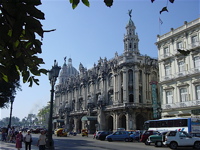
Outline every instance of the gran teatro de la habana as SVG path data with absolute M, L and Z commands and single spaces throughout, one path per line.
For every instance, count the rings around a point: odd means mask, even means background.
M 137 33 L 135 32 L 136 28 L 129 13 L 130 17 L 126 26 L 125 27 L 126 32 L 123 39 L 124 49 L 120 55 L 116 52 L 113 58 L 108 61 L 106 57 L 102 59 L 101 57 L 94 66 L 90 69 L 85 68 L 81 62 L 78 70 L 73 67 L 71 58 L 68 59 L 68 63 L 64 58 L 64 63 L 60 72 L 58 85 L 56 85 L 54 105 L 53 124 L 54 128 L 60 127 L 64 127 L 70 131 L 72 130 L 79 133 L 83 129 L 88 129 L 89 133 L 93 133 L 97 130 L 108 130 L 115 131 L 119 128 L 125 128 L 126 130 L 143 129 L 143 125 L 144 121 L 151 119 L 159 118 L 158 108 L 160 107 L 160 103 L 158 99 L 158 94 L 159 90 L 157 86 L 158 76 L 158 62 L 156 58 L 152 58 L 146 55 L 140 54 L 139 47 L 139 38 Z

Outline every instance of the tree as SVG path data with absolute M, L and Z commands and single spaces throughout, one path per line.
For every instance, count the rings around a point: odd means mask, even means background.
M 21 77 L 24 84 L 28 82 L 30 87 L 35 83 L 35 84 L 39 85 L 39 80 L 34 76 L 39 76 L 42 74 L 47 74 L 48 70 L 40 68 L 40 65 L 44 63 L 43 59 L 38 57 L 38 54 L 42 53 L 41 47 L 42 43 L 41 41 L 45 32 L 50 32 L 55 30 L 43 30 L 42 25 L 40 21 L 41 20 L 45 19 L 43 12 L 36 8 L 37 6 L 41 5 L 41 0 L 4 0 L 0 2 L 0 62 L 0 83 L 6 84 L 2 80 L 9 82 L 10 86 L 17 86 L 18 80 L 19 82 Z M 80 0 L 68 0 L 72 4 L 72 8 L 74 9 L 79 5 Z M 105 6 L 111 7 L 113 4 L 113 0 L 104 0 Z M 0 107 L 5 106 L 4 103 L 8 102 L 9 98 L 3 97 L 1 103 Z M 89 0 L 82 0 L 82 3 L 89 7 L 90 5 Z M 160 12 L 168 11 L 166 5 Z M 173 0 L 166 0 L 172 3 L 175 1 Z M 155 0 L 151 0 L 152 4 Z M 11 94 L 6 96 L 12 96 Z
M 44 126 L 46 126 L 48 122 L 47 123 L 48 119 L 49 115 L 48 117 L 50 109 L 50 105 L 48 105 L 39 110 L 38 115 L 37 113 L 38 118 L 38 122 L 39 122 Z
M 20 86 L 19 81 L 13 82 L 15 81 L 11 82 L 7 82 L 1 79 L 0 80 L 0 108 L 8 107 L 7 106 L 7 105 L 9 102 L 11 98 L 12 95 L 13 97 L 16 93 L 16 89 L 22 90 L 20 88 Z

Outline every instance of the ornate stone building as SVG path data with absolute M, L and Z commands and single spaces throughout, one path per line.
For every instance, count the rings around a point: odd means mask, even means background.
M 123 40 L 124 44 L 124 50 L 122 55 L 115 54 L 114 58 L 109 60 L 100 58 L 97 64 L 94 64 L 93 68 L 89 69 L 86 68 L 80 63 L 78 71 L 72 65 L 72 59 L 68 58 L 68 65 L 65 61 L 59 76 L 59 84 L 56 86 L 54 110 L 54 127 L 64 125 L 69 130 L 73 130 L 80 132 L 82 128 L 87 128 L 92 133 L 94 133 L 96 129 L 101 130 L 112 130 L 114 131 L 118 128 L 125 128 L 126 130 L 135 129 L 142 129 L 145 120 L 152 119 L 156 112 L 158 102 L 157 101 L 158 89 L 156 85 L 158 78 L 158 65 L 157 60 L 146 55 L 141 55 L 139 49 L 139 39 L 137 34 L 135 31 L 136 28 L 132 20 L 130 14 L 130 18 L 126 27 L 126 33 Z M 152 104 L 154 104 L 155 109 L 154 110 Z M 154 84 L 154 90 L 152 90 L 153 86 Z M 154 102 L 151 101 L 153 97 Z

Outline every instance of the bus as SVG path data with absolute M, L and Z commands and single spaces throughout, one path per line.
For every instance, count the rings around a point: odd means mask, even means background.
M 174 130 L 185 131 L 189 133 L 200 133 L 200 118 L 163 118 L 165 119 L 153 120 L 149 120 L 144 122 L 144 129 L 147 130 L 164 131 L 172 131 Z

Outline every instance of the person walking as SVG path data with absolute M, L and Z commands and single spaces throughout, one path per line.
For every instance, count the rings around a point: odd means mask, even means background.
M 31 136 L 30 131 L 29 129 L 27 132 L 27 133 L 24 138 L 25 146 L 25 150 L 31 150 L 32 134 Z
M 22 148 L 22 144 L 23 138 L 22 131 L 18 131 L 20 132 L 16 135 L 16 148 L 19 150 Z
M 38 141 L 37 146 L 39 146 L 39 150 L 45 150 L 46 141 L 46 137 L 44 129 L 42 132 L 41 130 L 41 135 L 39 137 Z

